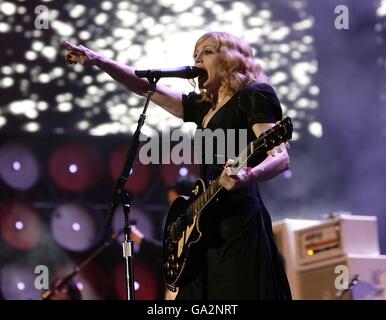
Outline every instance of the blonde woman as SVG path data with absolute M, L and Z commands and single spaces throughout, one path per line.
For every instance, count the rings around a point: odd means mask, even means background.
M 225 155 L 215 153 L 217 149 L 209 150 L 216 157 L 214 163 L 203 163 L 201 177 L 207 184 L 219 177 L 219 181 L 226 191 L 219 194 L 217 201 L 206 208 L 200 222 L 203 235 L 196 258 L 190 262 L 191 271 L 179 288 L 177 299 L 291 299 L 291 293 L 280 255 L 274 243 L 270 216 L 265 207 L 258 191 L 258 184 L 274 177 L 289 168 L 289 156 L 284 145 L 280 149 L 275 148 L 270 154 L 249 164 L 250 168 L 242 170 L 235 176 L 230 169 L 230 161 L 224 167 Z M 159 84 L 151 100 L 173 115 L 187 122 L 195 122 L 200 129 L 207 128 L 211 130 L 246 129 L 249 143 L 282 118 L 280 102 L 258 63 L 254 60 L 251 47 L 239 38 L 224 32 L 211 32 L 200 37 L 196 43 L 193 54 L 195 67 L 207 71 L 198 77 L 199 93 L 182 94 Z M 149 85 L 147 80 L 136 77 L 134 69 L 105 57 L 83 46 L 79 46 L 64 42 L 72 55 L 84 58 L 85 64 L 94 65 L 106 72 L 132 92 L 145 96 Z

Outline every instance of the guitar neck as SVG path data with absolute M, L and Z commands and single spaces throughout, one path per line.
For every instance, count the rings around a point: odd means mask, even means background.
M 205 206 L 209 204 L 214 197 L 218 194 L 223 187 L 221 185 L 219 181 L 221 177 L 218 177 L 215 181 L 211 183 L 204 193 L 195 200 L 191 205 L 194 215 L 195 215 L 205 208 Z
M 243 151 L 234 161 L 232 165 L 232 169 L 236 175 L 242 169 L 247 167 L 248 160 L 260 152 L 265 152 L 269 150 L 283 142 L 285 142 L 291 139 L 293 127 L 290 117 L 287 117 L 275 126 L 260 135 L 260 137 L 249 144 Z M 220 178 L 219 176 L 191 205 L 187 214 L 192 218 L 207 206 L 220 191 L 223 188 L 219 182 Z
M 263 150 L 263 146 L 265 145 L 264 136 L 250 143 L 246 149 L 236 158 L 232 166 L 234 166 L 233 169 L 236 174 L 242 169 L 246 167 L 248 160 L 259 152 Z M 224 187 L 219 183 L 220 175 L 215 181 L 211 183 L 207 189 L 191 204 L 193 211 L 194 215 L 198 213 L 205 208 L 205 206 L 209 204 L 221 190 Z

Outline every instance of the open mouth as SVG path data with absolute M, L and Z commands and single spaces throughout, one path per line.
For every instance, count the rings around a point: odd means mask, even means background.
M 208 80 L 208 75 L 206 71 L 203 74 L 198 77 L 198 83 L 200 88 L 202 88 L 204 83 Z

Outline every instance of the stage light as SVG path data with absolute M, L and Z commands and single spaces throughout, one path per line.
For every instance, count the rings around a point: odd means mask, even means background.
M 314 137 L 321 138 L 323 135 L 323 129 L 321 123 L 314 121 L 316 122 L 311 122 L 308 127 L 308 129 L 311 135 L 316 136 Z
M 36 132 L 40 130 L 40 128 L 41 128 L 39 123 L 34 122 L 30 122 L 23 125 L 23 130 L 27 132 Z
M 181 176 L 187 176 L 188 174 L 188 169 L 186 167 L 182 167 L 181 169 L 180 167 L 179 174 Z
M 135 224 L 138 228 L 144 235 L 145 237 L 150 239 L 155 237 L 154 226 L 154 222 L 150 219 L 149 215 L 135 207 L 131 206 L 130 210 L 129 223 L 131 224 Z M 112 228 L 115 234 L 119 235 L 116 240 L 120 243 L 122 243 L 124 239 L 124 235 L 122 231 L 124 227 L 124 215 L 122 206 L 119 206 L 115 211 L 112 222 Z M 136 246 L 133 247 L 136 252 L 140 249 Z
M 80 229 L 80 224 L 76 222 L 75 221 L 72 225 L 72 229 L 75 231 L 79 231 Z
M 182 164 L 178 165 L 172 164 L 163 164 L 160 166 L 160 170 L 161 176 L 165 186 L 169 186 L 170 185 L 180 176 L 188 176 L 186 175 L 199 176 L 200 174 L 200 169 L 199 165 L 191 164 Z
M 101 4 L 101 8 L 106 11 L 108 11 L 112 9 L 113 8 L 113 4 L 109 1 L 103 1 Z
M 10 2 L 6 1 L 4 1 L 4 2 L 0 4 L 0 11 L 4 14 L 8 16 L 14 15 L 16 12 L 16 5 Z
M 386 16 L 386 0 L 381 0 L 379 3 L 379 5 L 376 11 L 376 14 L 380 17 Z
M 43 230 L 43 224 L 36 210 L 27 204 L 16 202 L 5 203 L 0 212 L 0 226 L 1 234 L 5 241 L 12 247 L 21 250 L 29 250 L 35 247 L 39 242 L 41 238 Z
M 10 264 L 3 265 L 0 271 L 1 292 L 4 299 L 7 300 L 37 300 L 41 294 L 41 290 L 35 289 L 35 283 L 36 275 L 34 272 L 34 266 L 30 266 L 25 263 L 8 263 Z
M 5 88 L 13 86 L 14 82 L 14 80 L 13 79 L 9 77 L 4 77 L 6 78 L 3 78 L 1 83 L 1 87 Z
M 19 161 L 15 161 L 12 165 L 13 170 L 15 171 L 19 171 L 21 169 L 21 165 Z
M 7 119 L 4 117 L 0 116 L 0 128 L 6 124 L 7 123 Z
M 63 189 L 76 192 L 81 192 L 85 191 L 92 186 L 98 181 L 101 170 L 101 163 L 100 156 L 96 150 L 89 145 L 83 143 L 71 142 L 63 145 L 54 151 L 49 161 L 49 172 L 54 182 Z
M 81 291 L 82 300 L 102 300 L 106 299 L 112 288 L 113 283 L 110 276 L 94 261 L 84 266 L 84 268 L 73 277 L 73 282 L 77 288 Z M 75 265 L 72 263 L 63 266 L 56 270 L 54 273 L 53 279 L 57 279 L 65 277 L 73 272 Z M 79 264 L 85 261 L 78 261 L 77 265 L 81 265 Z
M 17 284 L 17 288 L 20 290 L 24 290 L 26 286 L 25 285 L 23 282 L 18 282 Z
M 143 165 L 138 161 L 133 168 L 128 180 L 125 185 L 127 190 L 135 194 L 139 194 L 145 191 L 149 186 L 151 182 L 152 176 L 152 165 Z M 109 162 L 110 166 L 110 171 L 113 178 L 115 180 L 120 176 L 121 172 L 126 156 L 128 150 L 128 146 L 123 146 L 118 148 L 111 153 Z
M 71 251 L 78 252 L 84 251 L 89 249 L 96 244 L 103 234 L 102 218 L 96 212 L 92 212 L 91 210 L 80 204 L 70 203 L 66 203 L 57 207 L 53 213 L 51 219 L 51 228 L 54 239 L 64 248 Z
M 0 176 L 6 184 L 15 189 L 20 190 L 27 190 L 34 186 L 39 177 L 39 168 L 37 160 L 30 148 L 22 144 L 10 142 L 0 146 Z
M 257 53 L 256 58 L 266 62 L 266 72 L 274 79 L 282 80 L 281 85 L 296 87 L 300 92 L 299 98 L 310 95 L 307 88 L 314 82 L 314 76 L 290 71 L 289 66 L 299 63 L 308 63 L 315 58 L 312 30 L 314 26 L 314 18 L 304 10 L 305 0 L 287 4 L 279 10 L 274 4 L 265 3 L 258 4 L 251 0 L 243 1 L 233 1 L 230 6 L 210 1 L 193 0 L 188 2 L 174 2 L 168 6 L 172 13 L 162 14 L 155 17 L 153 12 L 162 12 L 164 5 L 160 3 L 152 3 L 152 14 L 141 18 L 139 14 L 147 11 L 146 3 L 138 4 L 104 1 L 99 4 L 88 6 L 72 3 L 67 3 L 50 9 L 51 28 L 54 32 L 71 40 L 78 44 L 83 44 L 108 57 L 129 65 L 135 65 L 140 68 L 155 67 L 173 67 L 186 64 L 187 58 L 191 56 L 194 44 L 191 39 L 196 39 L 209 29 L 221 29 L 246 39 Z M 78 123 L 87 120 L 88 126 L 78 125 L 74 126 L 79 130 L 90 135 L 104 135 L 132 132 L 128 129 L 137 123 L 139 111 L 138 104 L 128 103 L 133 107 L 123 116 L 116 116 L 112 109 L 115 105 L 124 104 L 133 99 L 138 99 L 135 95 L 123 91 L 109 80 L 100 82 L 99 78 L 108 76 L 104 74 L 78 76 L 85 71 L 83 66 L 77 65 L 71 66 L 73 72 L 57 66 L 45 71 L 44 61 L 38 65 L 39 71 L 34 75 L 34 68 L 18 68 L 20 77 L 0 77 L 0 84 L 5 88 L 19 87 L 23 93 L 28 93 L 21 85 L 23 81 L 45 88 L 57 78 L 56 71 L 61 70 L 61 82 L 54 85 L 63 89 L 61 93 L 66 93 L 65 82 L 84 82 L 78 78 L 86 77 L 86 85 L 80 96 L 57 106 L 58 110 L 75 115 Z M 63 61 L 61 44 L 57 41 L 43 40 L 41 30 L 28 31 L 27 21 L 15 26 L 12 15 L 3 14 L 5 19 L 0 24 L 0 31 L 11 34 L 19 29 L 28 41 L 24 53 L 26 62 L 37 61 L 41 58 L 51 65 L 54 60 Z M 149 108 L 147 125 L 153 130 L 160 131 L 178 126 L 184 131 L 191 131 L 192 124 L 187 124 L 151 104 Z M 39 125 L 32 127 L 22 123 L 16 123 L 19 129 L 31 131 L 45 130 L 56 132 L 50 121 L 43 121 L 41 110 L 37 109 L 33 115 Z M 194 90 L 187 81 L 177 81 L 173 79 L 163 79 L 163 84 L 170 86 L 175 90 L 187 93 Z M 8 0 L 3 6 L 4 12 L 27 10 L 20 4 L 10 5 Z M 298 108 L 297 97 L 290 101 L 285 93 L 280 99 L 293 110 Z M 94 113 L 88 113 L 83 108 L 91 107 L 101 113 L 107 111 L 108 116 L 104 121 Z M 307 123 L 315 119 L 311 106 L 302 121 Z M 112 29 L 108 36 L 104 36 L 104 23 L 108 20 Z M 58 20 L 60 9 L 70 13 L 67 19 Z M 6 102 L 6 111 L 3 116 L 12 115 L 8 107 L 15 101 Z M 279 72 L 285 73 L 287 77 L 284 81 L 282 75 L 274 76 Z M 292 14 L 288 15 L 280 14 L 282 9 Z M 74 32 L 75 28 L 82 29 L 77 36 Z M 179 50 L 174 50 L 176 42 L 180 44 Z M 378 12 L 382 12 L 383 5 L 379 5 Z M 115 92 L 116 101 L 111 96 L 111 92 Z M 154 61 L 158 61 L 159 66 L 154 66 Z M 10 57 L 14 58 L 14 53 L 9 53 Z M 166 48 L 160 52 L 159 47 Z M 152 109 L 156 109 L 154 117 Z M 275 58 L 270 57 L 276 52 Z
M 15 225 L 16 230 L 22 230 L 24 227 L 24 223 L 21 221 L 17 221 L 16 220 Z
M 153 300 L 160 299 L 159 295 L 160 289 L 160 281 L 157 277 L 155 271 L 148 265 L 144 262 L 136 258 L 133 265 L 134 273 L 134 278 L 135 300 Z M 118 299 L 123 300 L 127 299 L 126 294 L 125 273 L 125 269 L 123 264 L 119 264 L 114 271 L 114 279 L 115 287 Z

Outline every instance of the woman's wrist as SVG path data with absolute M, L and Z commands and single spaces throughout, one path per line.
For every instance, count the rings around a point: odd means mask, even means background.
M 255 184 L 259 182 L 259 178 L 261 174 L 262 170 L 263 169 L 258 166 L 254 167 L 249 169 L 250 178 L 249 185 Z
M 107 63 L 108 63 L 107 58 L 105 56 L 98 54 L 95 58 L 95 64 L 97 67 L 101 67 Z

